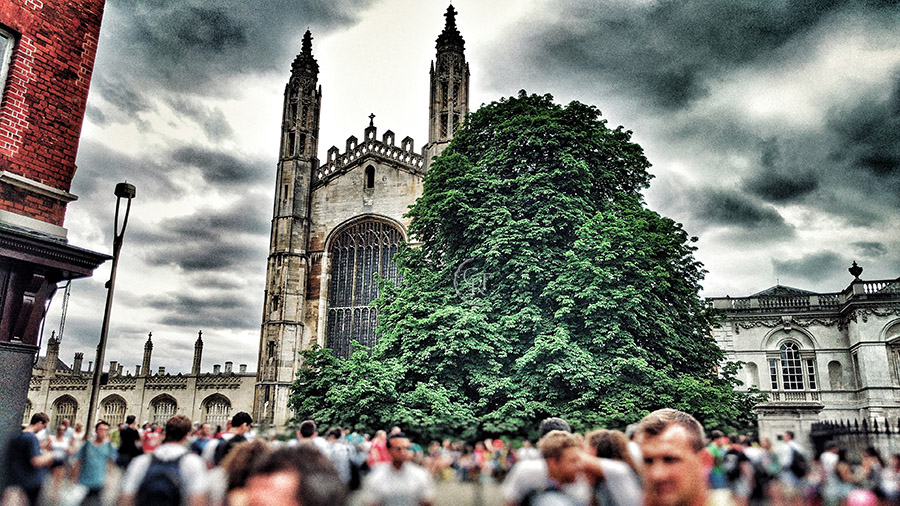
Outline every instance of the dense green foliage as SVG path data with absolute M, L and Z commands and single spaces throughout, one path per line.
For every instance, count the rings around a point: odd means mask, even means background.
M 384 285 L 378 302 L 380 342 L 370 355 L 360 348 L 349 360 L 337 360 L 325 349 L 305 352 L 305 369 L 299 371 L 291 406 L 300 418 L 311 417 L 322 423 L 377 429 L 396 424 L 421 437 L 508 435 L 532 435 L 538 421 L 547 416 L 563 416 L 576 428 L 621 427 L 660 407 L 673 407 L 690 412 L 709 427 L 731 428 L 749 425 L 754 397 L 734 392 L 734 367 L 717 376 L 716 366 L 724 357 L 710 336 L 711 317 L 698 293 L 704 271 L 694 257 L 692 242 L 680 225 L 645 208 L 640 193 L 649 183 L 648 162 L 628 130 L 608 128 L 596 108 L 575 102 L 563 107 L 549 97 L 523 94 L 489 104 L 472 114 L 443 155 L 435 160 L 425 180 L 423 195 L 411 209 L 410 234 L 423 243 L 397 255 L 403 279 L 398 286 Z

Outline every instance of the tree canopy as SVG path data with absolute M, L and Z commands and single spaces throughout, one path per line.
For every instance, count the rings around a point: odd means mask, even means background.
M 424 192 L 410 211 L 410 236 L 421 244 L 403 249 L 397 258 L 403 281 L 396 285 L 382 284 L 378 305 L 379 342 L 371 351 L 360 348 L 347 360 L 336 359 L 325 348 L 306 351 L 290 405 L 299 418 L 372 430 L 395 424 L 420 437 L 533 436 L 539 419 L 561 415 L 577 429 L 623 426 L 662 406 L 691 412 L 708 427 L 733 428 L 750 424 L 755 396 L 734 391 L 735 367 L 718 368 L 724 355 L 711 337 L 712 317 L 699 293 L 704 271 L 694 257 L 692 240 L 679 224 L 646 208 L 640 192 L 650 185 L 649 162 L 623 126 L 611 130 L 595 107 L 575 102 L 564 106 L 554 103 L 552 96 L 518 94 L 473 111 L 442 156 L 435 158 L 424 182 Z

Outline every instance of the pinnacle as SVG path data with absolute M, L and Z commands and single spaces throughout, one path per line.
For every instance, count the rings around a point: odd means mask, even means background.
M 456 25 L 456 16 L 457 12 L 452 4 L 449 5 L 445 14 L 446 21 L 444 29 L 437 39 L 437 49 L 455 49 L 461 52 L 464 48 L 464 41 Z

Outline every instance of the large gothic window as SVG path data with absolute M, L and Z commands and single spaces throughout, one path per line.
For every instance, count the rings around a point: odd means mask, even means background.
M 151 422 L 163 427 L 164 427 L 169 418 L 170 418 L 176 414 L 177 404 L 174 398 L 167 395 L 161 395 L 154 399 L 150 404 L 151 412 Z
M 114 427 L 125 421 L 127 405 L 125 400 L 121 397 L 117 395 L 111 395 L 105 399 L 101 404 L 102 419 L 108 422 Z
M 203 422 L 211 425 L 214 429 L 218 426 L 225 427 L 231 411 L 231 404 L 227 397 L 220 394 L 214 394 L 206 399 L 203 404 Z
M 74 420 L 77 413 L 78 404 L 74 398 L 68 395 L 64 395 L 55 401 L 53 405 L 55 416 L 51 427 L 56 427 L 60 425 L 64 419 L 68 419 L 70 422 Z
M 365 346 L 372 347 L 378 342 L 375 333 L 377 310 L 368 304 L 379 295 L 376 274 L 387 280 L 397 281 L 398 273 L 394 258 L 403 239 L 400 231 L 389 223 L 373 220 L 366 220 L 352 225 L 340 232 L 333 240 L 330 249 L 331 269 L 326 330 L 326 344 L 336 356 L 347 358 L 351 351 L 351 342 L 356 341 Z

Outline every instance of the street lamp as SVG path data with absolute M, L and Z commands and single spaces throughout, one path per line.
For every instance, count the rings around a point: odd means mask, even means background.
M 92 426 L 98 398 L 108 333 L 118 261 L 130 210 L 132 200 L 135 196 L 136 190 L 134 185 L 125 182 L 116 184 L 114 192 L 117 198 L 116 205 L 112 262 L 110 278 L 106 285 L 108 290 L 104 315 L 99 344 L 98 344 L 93 376 L 91 394 L 88 407 L 87 428 Z M 121 230 L 119 230 L 119 219 L 120 203 L 123 198 L 128 199 Z

